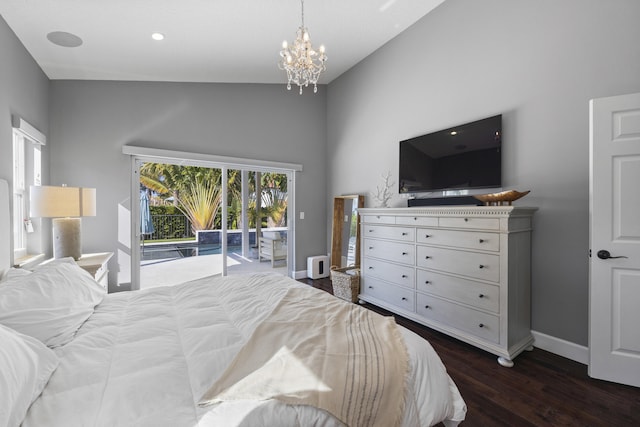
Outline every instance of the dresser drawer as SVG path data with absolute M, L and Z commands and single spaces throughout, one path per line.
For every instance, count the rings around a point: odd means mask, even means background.
M 439 226 L 444 227 L 471 229 L 476 229 L 499 230 L 500 226 L 500 220 L 496 218 L 462 217 L 441 217 L 439 220 Z
M 421 226 L 425 226 L 438 227 L 438 217 L 430 217 L 408 216 L 400 216 L 396 218 L 396 224 L 404 225 Z
M 407 227 L 393 227 L 381 225 L 374 225 L 366 224 L 362 227 L 364 238 L 379 238 L 397 240 L 409 242 L 413 242 L 415 239 L 415 228 Z
M 422 243 L 446 246 L 495 251 L 499 251 L 500 247 L 500 243 L 499 234 L 495 233 L 458 231 L 423 228 L 416 229 L 416 242 Z
M 380 260 L 368 258 L 364 258 L 363 266 L 362 266 L 364 274 L 382 279 L 400 285 L 413 289 L 415 281 L 414 282 L 415 269 L 411 266 L 394 264 Z
M 396 222 L 396 218 L 395 216 L 387 215 L 363 215 L 362 218 L 362 223 L 366 223 L 389 224 L 395 224 Z
M 500 278 L 500 260 L 499 255 L 431 247 L 429 246 L 416 246 L 416 266 L 443 271 L 495 282 L 499 282 Z
M 416 287 L 418 291 L 424 292 L 459 302 L 498 314 L 500 310 L 500 303 L 499 299 L 500 291 L 499 286 L 460 278 L 423 270 L 417 268 L 416 275 Z
M 415 295 L 414 291 L 390 284 L 376 278 L 365 276 L 361 288 L 362 293 L 401 308 L 404 310 L 414 312 L 415 310 Z
M 417 300 L 416 313 L 426 318 L 439 322 L 474 335 L 488 341 L 499 343 L 500 338 L 499 321 L 499 317 L 456 304 L 423 294 L 417 294 Z
M 393 242 L 371 239 L 364 239 L 364 249 L 363 251 L 364 257 L 372 257 L 405 264 L 410 265 L 414 265 L 415 261 L 415 245 L 410 243 Z

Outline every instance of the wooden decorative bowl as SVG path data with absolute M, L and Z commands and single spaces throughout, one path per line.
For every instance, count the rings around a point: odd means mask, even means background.
M 474 195 L 473 197 L 483 202 L 485 206 L 490 206 L 511 205 L 513 201 L 517 200 L 525 196 L 530 193 L 530 190 L 524 192 L 520 192 L 513 190 L 480 195 Z

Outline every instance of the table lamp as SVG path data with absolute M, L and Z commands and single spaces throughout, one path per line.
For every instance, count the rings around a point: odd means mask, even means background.
M 81 216 L 96 216 L 96 189 L 61 186 L 30 186 L 30 217 L 52 218 L 53 250 L 53 258 L 73 257 L 76 261 L 82 256 L 81 237 Z

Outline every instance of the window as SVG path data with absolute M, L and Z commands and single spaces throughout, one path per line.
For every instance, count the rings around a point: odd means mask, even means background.
M 13 137 L 13 209 L 14 260 L 26 255 L 26 231 L 22 220 L 26 218 L 25 187 L 26 174 L 25 159 L 25 148 L 24 137 L 14 130 Z
M 29 185 L 41 185 L 41 146 L 45 144 L 46 138 L 37 130 L 20 118 L 14 118 L 13 139 L 13 239 L 14 261 L 26 256 L 31 251 L 40 252 L 40 239 L 29 239 L 29 233 L 33 231 L 28 215 Z

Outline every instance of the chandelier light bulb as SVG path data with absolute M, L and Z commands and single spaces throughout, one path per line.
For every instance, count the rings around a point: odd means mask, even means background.
M 286 72 L 287 76 L 287 89 L 290 90 L 292 83 L 298 85 L 300 94 L 302 94 L 303 88 L 313 84 L 315 94 L 317 91 L 317 83 L 321 73 L 326 70 L 325 63 L 327 59 L 324 45 L 321 45 L 317 51 L 313 48 L 308 30 L 304 25 L 304 0 L 301 0 L 302 19 L 302 23 L 296 32 L 296 37 L 290 46 L 286 40 L 282 43 L 282 49 L 280 52 L 281 59 L 278 64 L 278 67 Z

